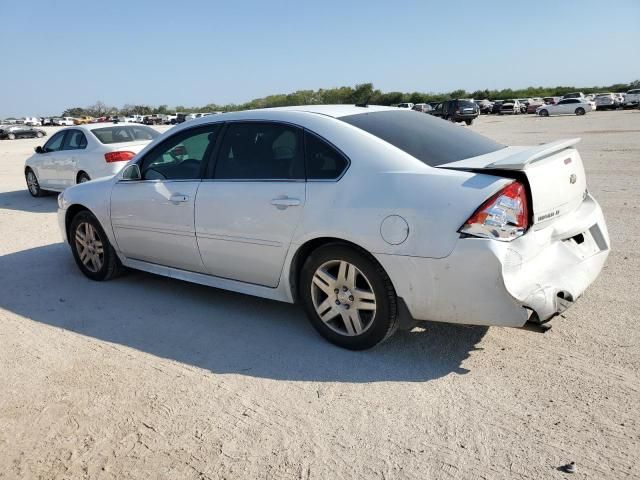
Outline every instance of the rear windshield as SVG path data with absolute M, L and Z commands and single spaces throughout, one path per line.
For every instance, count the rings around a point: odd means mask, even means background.
M 631 90 L 626 93 L 628 94 L 640 94 L 640 89 L 633 89 L 635 90 Z
M 345 116 L 338 119 L 359 128 L 387 142 L 413 156 L 429 166 L 436 166 L 496 151 L 506 147 L 465 128 L 432 116 L 412 111 L 381 111 Z
M 140 125 L 133 126 L 127 125 L 120 126 L 116 126 L 92 129 L 91 131 L 98 139 L 101 143 L 106 144 L 152 140 L 159 136 L 159 132 L 151 128 Z

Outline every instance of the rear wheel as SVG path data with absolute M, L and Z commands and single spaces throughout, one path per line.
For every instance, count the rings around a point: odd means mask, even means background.
M 539 115 L 544 117 L 548 117 L 549 115 L 549 114 L 548 110 L 544 109 L 542 109 L 541 111 L 540 109 Z
M 36 137 L 38 138 L 42 138 L 43 137 L 43 133 L 39 131 L 36 133 Z
M 471 119 L 467 119 L 469 120 L 465 120 L 465 122 L 467 126 L 471 126 L 473 122 L 473 120 Z
M 580 107 L 575 110 L 575 114 L 579 116 L 582 115 L 584 115 L 586 113 L 584 109 L 585 108 Z
M 34 197 L 42 197 L 48 193 L 40 188 L 39 183 L 35 174 L 32 169 L 28 168 L 25 173 L 25 177 L 28 189 L 30 194 Z
M 108 280 L 120 274 L 123 268 L 101 225 L 93 214 L 86 210 L 80 212 L 73 218 L 69 232 L 69 241 L 74 258 L 82 273 L 90 279 L 98 281 Z
M 314 327 L 324 338 L 338 346 L 353 350 L 361 350 L 373 347 L 393 334 L 397 327 L 397 299 L 391 281 L 380 265 L 367 255 L 351 247 L 340 244 L 328 244 L 314 251 L 305 262 L 300 275 L 300 294 L 309 319 Z
M 88 174 L 84 172 L 80 172 L 77 176 L 77 182 L 78 184 L 87 182 L 91 180 Z
M 7 136 L 8 139 L 11 140 L 15 140 L 16 138 L 15 134 L 11 133 L 10 132 Z

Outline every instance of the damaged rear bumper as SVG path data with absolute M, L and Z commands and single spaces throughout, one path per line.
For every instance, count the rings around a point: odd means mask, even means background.
M 375 255 L 389 274 L 399 297 L 404 300 L 413 319 L 456 323 L 520 327 L 526 323 L 533 311 L 541 323 L 571 306 L 597 277 L 604 266 L 610 249 L 609 237 L 601 210 L 595 199 L 588 195 L 580 207 L 552 225 L 538 230 L 534 228 L 511 243 L 479 238 L 465 238 L 458 241 L 452 253 L 447 258 L 437 259 Z

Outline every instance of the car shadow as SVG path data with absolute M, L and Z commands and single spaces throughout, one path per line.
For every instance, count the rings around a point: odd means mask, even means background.
M 431 323 L 410 332 L 399 331 L 391 339 L 375 348 L 364 352 L 347 351 L 329 344 L 314 331 L 299 306 L 266 300 L 134 271 L 110 282 L 94 282 L 84 277 L 77 268 L 66 244 L 58 243 L 0 256 L 0 307 L 32 320 L 222 374 L 238 374 L 279 380 L 361 382 L 398 381 L 424 382 L 453 373 L 468 373 L 461 365 L 485 334 L 488 328 Z
M 35 213 L 51 213 L 56 211 L 58 207 L 57 202 L 57 194 L 53 193 L 42 197 L 32 197 L 25 186 L 25 190 L 6 192 L 0 192 L 0 209 L 16 210 L 21 211 Z

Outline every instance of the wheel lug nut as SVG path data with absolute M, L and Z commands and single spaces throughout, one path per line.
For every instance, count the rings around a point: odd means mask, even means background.
M 336 305 L 340 305 L 340 301 L 338 300 L 335 301 Z
M 353 302 L 354 301 L 354 297 L 353 296 L 349 296 L 349 301 Z
M 339 293 L 339 289 L 337 288 L 335 288 L 334 291 L 335 294 L 338 294 Z

